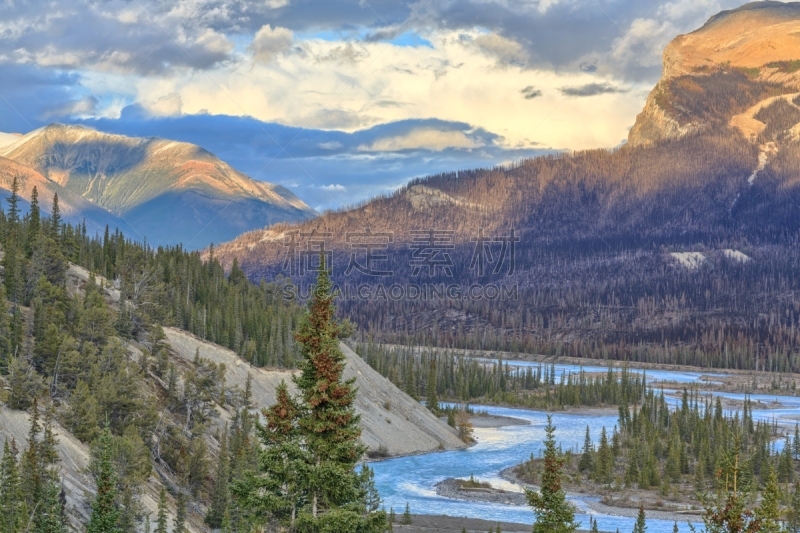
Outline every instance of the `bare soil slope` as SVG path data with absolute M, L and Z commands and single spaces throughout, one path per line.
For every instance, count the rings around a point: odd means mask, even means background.
M 455 431 L 433 415 L 421 404 L 400 390 L 370 367 L 346 345 L 341 344 L 347 359 L 345 378 L 355 377 L 359 392 L 356 402 L 356 409 L 361 416 L 362 440 L 373 452 L 380 450 L 387 455 L 407 455 L 442 450 L 460 449 L 467 446 L 457 436 Z M 244 389 L 248 373 L 253 376 L 252 390 L 254 403 L 259 407 L 270 406 L 275 400 L 275 391 L 282 379 L 291 384 L 291 373 L 283 370 L 255 368 L 246 363 L 232 351 L 201 340 L 188 333 L 172 328 L 164 328 L 167 339 L 176 356 L 187 361 L 192 361 L 198 348 L 201 357 L 226 366 L 226 384 Z

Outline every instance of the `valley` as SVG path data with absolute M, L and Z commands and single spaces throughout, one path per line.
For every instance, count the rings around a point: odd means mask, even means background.
M 536 533 L 799 533 L 800 522 L 800 1 L 735 4 L 668 4 L 643 12 L 639 4 L 605 6 L 615 16 L 631 15 L 627 32 L 598 34 L 595 9 L 560 2 L 407 4 L 333 1 L 324 7 L 313 2 L 222 3 L 151 6 L 161 23 L 181 13 L 169 54 L 157 46 L 142 57 L 104 45 L 104 52 L 72 51 L 51 26 L 46 47 L 32 52 L 28 39 L 0 52 L 0 103 L 15 112 L 0 114 L 0 124 L 27 124 L 0 137 L 0 533 L 489 533 L 532 531 Z M 125 34 L 144 16 L 107 2 L 91 24 L 111 45 L 117 32 L 139 48 L 153 36 Z M 18 3 L 5 3 L 1 10 L 0 47 L 51 22 L 5 17 Z M 24 102 L 6 99 L 8 70 L 23 67 L 31 88 Z M 558 149 L 547 139 L 570 139 L 585 150 Z M 558 45 L 564 27 L 588 36 Z M 57 106 L 43 96 L 50 84 L 59 87 Z M 92 57 L 91 73 L 70 65 Z M 603 145 L 597 143 L 597 116 L 604 121 Z M 545 121 L 562 104 L 570 112 Z M 498 23 L 509 8 L 515 23 Z

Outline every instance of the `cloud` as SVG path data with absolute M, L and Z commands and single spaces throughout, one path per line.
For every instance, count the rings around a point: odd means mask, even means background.
M 542 91 L 538 89 L 533 86 L 529 85 L 520 91 L 524 98 L 530 100 L 542 96 Z
M 559 91 L 564 95 L 570 97 L 589 97 L 603 94 L 624 93 L 628 91 L 626 89 L 622 89 L 608 83 L 588 83 L 580 86 L 567 86 L 559 88 Z
M 67 111 L 88 96 L 85 89 L 80 84 L 80 77 L 73 73 L 55 72 L 41 69 L 31 65 L 12 65 L 0 63 L 0 101 L 0 131 L 11 132 L 27 132 L 42 126 L 57 113 Z
M 346 192 L 347 188 L 344 186 L 340 184 L 330 184 L 328 185 L 322 186 L 320 187 L 322 190 L 336 192 Z
M 279 27 L 274 28 L 269 25 L 264 25 L 256 34 L 249 48 L 253 53 L 254 59 L 259 62 L 266 63 L 270 61 L 280 53 L 290 48 L 293 40 L 293 32 L 285 28 Z
M 93 96 L 86 96 L 81 98 L 65 102 L 43 113 L 42 118 L 49 120 L 54 118 L 63 117 L 85 117 L 92 116 L 95 112 L 99 101 Z
M 160 97 L 157 100 L 145 103 L 144 106 L 149 113 L 154 116 L 180 116 L 182 113 L 182 102 L 180 94 L 174 92 Z
M 0 8 L 0 56 L 15 62 L 59 69 L 85 69 L 101 72 L 146 75 L 168 72 L 175 68 L 206 69 L 229 58 L 234 46 L 223 33 L 203 24 L 201 18 L 192 15 L 205 9 L 197 4 L 194 11 L 182 12 L 178 3 L 170 2 L 137 4 L 133 10 L 127 2 L 114 1 L 104 2 L 54 0 L 32 0 L 27 2 L 4 2 Z
M 417 120 L 393 122 L 349 133 L 338 131 L 299 128 L 242 117 L 215 115 L 186 115 L 171 117 L 152 117 L 143 109 L 127 108 L 118 119 L 73 120 L 105 132 L 144 137 L 155 136 L 198 144 L 249 176 L 289 187 L 310 205 L 320 206 L 322 210 L 338 207 L 345 201 L 349 203 L 361 201 L 375 195 L 388 193 L 414 177 L 458 170 L 491 167 L 504 161 L 515 161 L 554 151 L 553 150 L 505 148 L 497 141 L 499 136 L 464 123 L 430 120 Z M 436 151 L 423 149 L 392 152 L 362 152 L 359 148 L 387 138 L 404 136 L 408 133 L 420 129 L 461 132 L 471 137 L 481 148 L 469 150 L 453 148 Z M 347 191 L 325 190 L 331 185 L 341 185 Z
M 496 58 L 499 63 L 505 65 L 525 66 L 528 59 L 528 53 L 518 42 L 496 34 L 492 33 L 479 36 L 473 40 L 474 44 L 482 51 Z
M 344 147 L 342 143 L 338 141 L 329 141 L 320 143 L 316 146 L 324 150 L 338 150 Z
M 356 63 L 369 56 L 369 54 L 364 47 L 357 47 L 349 42 L 344 45 L 340 46 L 328 51 L 323 55 L 317 56 L 315 60 L 322 62 L 328 61 L 344 63 Z
M 444 131 L 426 128 L 424 129 L 416 129 L 402 135 L 378 139 L 369 145 L 363 145 L 359 147 L 359 151 L 372 152 L 394 152 L 408 150 L 425 150 L 438 152 L 449 148 L 462 149 L 472 149 L 482 146 L 477 140 L 469 137 L 464 131 Z

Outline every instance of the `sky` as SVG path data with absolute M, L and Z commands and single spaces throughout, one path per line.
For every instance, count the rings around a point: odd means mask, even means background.
M 413 177 L 470 168 L 489 167 L 555 151 L 613 147 L 623 143 L 650 90 L 660 77 L 662 50 L 673 37 L 700 27 L 713 14 L 742 5 L 741 0 L 358 0 L 0 0 L 0 132 L 25 133 L 53 122 L 82 123 L 107 132 L 177 139 L 197 143 L 253 178 L 285 185 L 316 210 L 339 208 L 394 190 Z

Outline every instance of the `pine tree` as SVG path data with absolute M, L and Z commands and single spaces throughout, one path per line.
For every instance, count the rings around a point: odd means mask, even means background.
M 561 486 L 561 472 L 564 460 L 558 456 L 554 434 L 556 429 L 552 422 L 552 417 L 548 414 L 546 431 L 544 461 L 544 468 L 541 479 L 541 487 L 539 492 L 525 490 L 528 502 L 536 516 L 536 521 L 533 526 L 533 533 L 570 533 L 575 531 L 579 525 L 574 519 L 574 510 L 568 502 Z
M 30 257 L 32 253 L 34 243 L 41 229 L 40 216 L 40 209 L 38 199 L 38 192 L 36 187 L 34 186 L 32 190 L 28 221 L 28 230 L 25 242 L 25 251 L 27 256 Z
M 205 517 L 205 523 L 210 527 L 214 529 L 221 528 L 224 517 L 228 510 L 230 503 L 229 481 L 230 473 L 230 459 L 228 449 L 227 425 L 222 434 L 215 482 L 210 505 L 207 513 Z
M 597 520 L 590 517 L 591 524 L 590 533 L 599 533 L 598 524 L 597 525 Z
M 779 507 L 781 496 L 776 474 L 774 469 L 770 468 L 768 462 L 768 470 L 766 474 L 766 481 L 764 489 L 762 493 L 762 501 L 755 513 L 756 518 L 760 523 L 759 533 L 786 533 L 780 522 L 781 513 Z
M 168 529 L 167 500 L 166 490 L 163 487 L 160 492 L 157 513 L 157 519 L 155 533 L 167 533 Z
M 261 472 L 257 475 L 252 472 L 245 472 L 244 479 L 236 482 L 233 486 L 233 493 L 242 504 L 258 515 L 282 522 L 291 529 L 296 523 L 301 502 L 305 501 L 307 483 L 305 476 L 301 476 L 308 461 L 308 457 L 303 449 L 298 423 L 301 409 L 289 393 L 286 383 L 282 381 L 276 391 L 276 403 L 262 412 L 267 423 L 265 427 L 257 423 L 256 430 L 262 445 L 259 460 Z
M 410 505 L 407 501 L 406 506 L 403 514 L 401 517 L 400 524 L 405 525 L 411 525 L 412 523 L 412 518 L 410 510 Z
M 92 513 L 86 529 L 86 533 L 118 533 L 120 530 L 118 526 L 119 512 L 115 504 L 117 493 L 117 475 L 113 462 L 113 440 L 110 430 L 107 425 L 101 433 L 99 439 L 99 456 L 97 460 L 96 475 L 97 492 L 92 507 Z
M 359 440 L 360 435 L 359 418 L 354 409 L 356 391 L 353 379 L 342 381 L 345 359 L 338 341 L 339 327 L 335 320 L 334 298 L 325 260 L 321 255 L 319 273 L 307 314 L 295 335 L 303 360 L 300 365 L 300 373 L 293 378 L 301 396 L 303 408 L 297 421 L 299 431 L 302 435 L 307 456 L 306 468 L 308 496 L 310 504 L 305 521 L 324 529 L 326 523 L 354 526 L 361 522 L 361 516 L 344 507 L 358 501 L 359 485 L 354 466 L 367 449 Z
M 646 517 L 643 505 L 640 505 L 638 512 L 637 517 L 632 533 L 646 533 L 647 528 L 646 523 Z
M 14 442 L 9 443 L 6 439 L 4 446 L 2 461 L 0 465 L 0 531 L 11 533 L 19 531 L 25 517 L 25 508 L 18 469 L 17 450 Z
M 57 471 L 54 469 L 48 469 L 45 473 L 45 478 L 42 487 L 41 498 L 35 514 L 33 524 L 35 533 L 66 533 L 63 499 L 64 497 Z
M 436 361 L 434 357 L 430 357 L 429 369 L 427 379 L 426 402 L 426 407 L 438 417 L 439 405 L 437 395 L 437 374 Z
M 703 496 L 702 500 L 705 509 L 704 524 L 707 533 L 757 533 L 760 528 L 760 521 L 756 519 L 753 511 L 746 508 L 746 503 L 749 499 L 748 492 L 742 481 L 741 438 L 741 433 L 737 432 L 722 452 L 719 463 L 720 467 L 718 471 L 719 483 L 719 489 L 716 495 L 712 497 Z
M 793 443 L 793 452 L 794 458 L 800 460 L 800 424 L 796 423 L 795 427 Z
M 177 498 L 176 505 L 176 514 L 174 520 L 172 533 L 185 533 L 186 511 L 186 496 L 180 493 Z
M 592 455 L 593 451 L 593 444 L 591 440 L 589 425 L 586 425 L 585 440 L 581 457 L 579 461 L 578 468 L 581 472 L 591 471 L 593 468 L 593 459 Z
M 790 507 L 787 513 L 787 518 L 786 525 L 788 533 L 800 533 L 800 482 L 796 482 L 794 486 Z
M 20 295 L 22 271 L 20 267 L 20 258 L 18 257 L 19 239 L 18 231 L 19 219 L 18 196 L 18 185 L 17 176 L 13 177 L 11 194 L 7 200 L 9 207 L 6 222 L 3 263 L 4 271 L 4 279 L 6 294 L 13 305 L 13 310 L 16 314 L 16 309 Z
M 60 213 L 59 202 L 57 193 L 55 193 L 53 199 L 50 220 L 50 235 L 52 239 L 58 242 L 60 236 L 61 226 L 62 222 Z
M 600 442 L 594 467 L 594 477 L 597 482 L 602 483 L 610 483 L 613 470 L 613 455 L 610 448 L 605 428 L 604 426 L 601 430 Z

